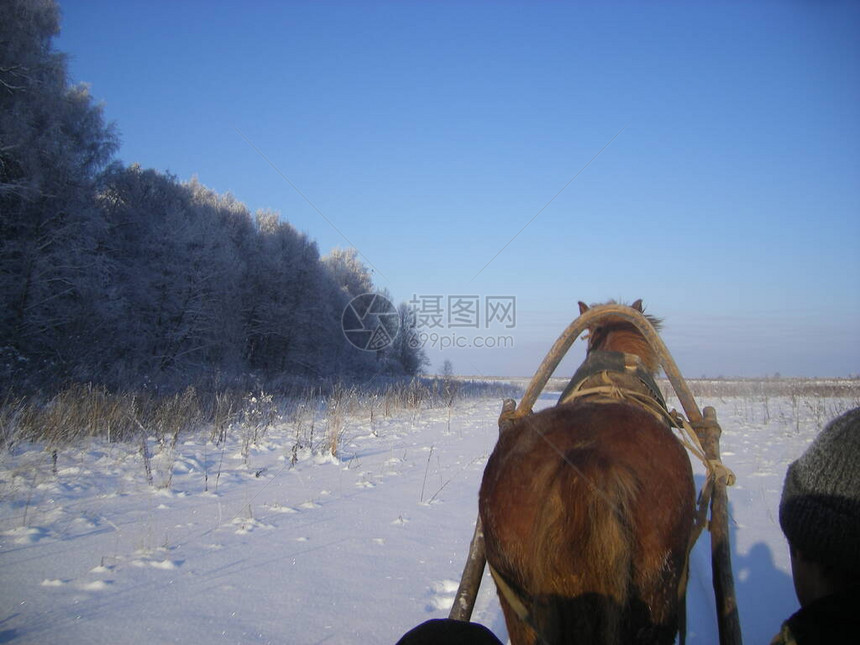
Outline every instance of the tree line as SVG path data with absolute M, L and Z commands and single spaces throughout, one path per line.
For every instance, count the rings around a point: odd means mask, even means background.
M 353 250 L 336 250 L 322 258 L 315 243 L 272 211 L 252 212 L 229 194 L 217 194 L 194 179 L 184 182 L 169 174 L 117 161 L 118 135 L 84 85 L 70 85 L 65 56 L 52 48 L 52 40 L 59 31 L 59 8 L 53 0 L 3 0 L 0 19 L 0 386 L 19 390 L 73 381 L 98 383 L 113 387 L 137 387 L 144 383 L 178 384 L 214 376 L 228 381 L 251 372 L 259 378 L 365 378 L 374 374 L 417 374 L 427 362 L 422 350 L 400 340 L 383 352 L 362 352 L 348 343 L 341 330 L 341 314 L 352 296 L 374 291 L 372 276 Z

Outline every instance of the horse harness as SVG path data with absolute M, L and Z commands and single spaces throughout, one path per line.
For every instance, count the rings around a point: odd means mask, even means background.
M 585 396 L 596 402 L 617 402 L 621 400 L 628 400 L 642 407 L 664 422 L 671 418 L 659 388 L 639 356 L 633 354 L 602 350 L 588 352 L 586 359 L 573 376 L 570 382 L 559 398 L 558 405 L 570 403 Z
M 602 350 L 591 351 L 559 398 L 558 405 L 570 403 L 582 398 L 598 403 L 616 403 L 620 401 L 628 401 L 637 405 L 678 431 L 678 439 L 691 453 L 701 461 L 710 477 L 723 477 L 729 486 L 733 485 L 736 476 L 721 461 L 708 459 L 696 432 L 685 418 L 675 410 L 669 410 L 658 386 L 638 355 Z

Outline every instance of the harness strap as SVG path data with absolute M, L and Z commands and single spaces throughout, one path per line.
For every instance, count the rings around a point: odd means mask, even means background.
M 614 381 L 611 372 L 603 371 L 598 375 L 602 384 L 581 389 L 575 389 L 560 400 L 559 404 L 570 403 L 579 398 L 592 397 L 598 402 L 617 402 L 623 400 L 632 400 L 661 421 L 678 430 L 679 439 L 689 452 L 702 462 L 709 476 L 723 479 L 729 487 L 736 482 L 736 475 L 718 459 L 708 459 L 696 433 L 687 420 L 675 410 L 669 411 L 663 404 L 647 394 L 621 386 Z M 579 385 L 584 385 L 589 381 L 584 381 Z
M 511 587 L 502 575 L 488 562 L 487 566 L 499 592 L 505 599 L 518 618 L 530 627 L 535 632 L 538 644 L 546 644 L 547 642 L 538 629 L 521 595 Z
M 521 620 L 533 627 L 529 611 L 519 594 L 508 584 L 504 578 L 492 565 L 488 563 L 488 568 L 500 594 L 504 596 L 510 607 Z

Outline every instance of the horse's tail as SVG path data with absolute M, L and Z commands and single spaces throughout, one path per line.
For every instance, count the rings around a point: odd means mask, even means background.
M 627 611 L 633 567 L 632 505 L 638 491 L 638 481 L 634 474 L 605 454 L 598 445 L 590 442 L 568 450 L 556 467 L 556 473 L 548 488 L 542 510 L 533 528 L 535 588 L 539 591 L 533 598 L 533 620 L 541 638 L 548 642 L 560 642 L 573 633 L 579 635 L 582 642 L 597 643 L 623 643 L 622 622 Z

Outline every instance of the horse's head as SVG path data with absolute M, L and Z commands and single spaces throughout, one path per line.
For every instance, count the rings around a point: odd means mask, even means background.
M 659 360 L 656 353 L 636 326 L 632 323 L 616 316 L 608 316 L 601 319 L 587 329 L 587 336 L 588 342 L 587 353 L 598 350 L 622 352 L 639 356 L 649 373 L 655 374 L 659 367 Z M 634 301 L 631 307 L 644 315 L 654 328 L 659 331 L 662 321 L 654 316 L 645 314 L 641 299 Z M 583 314 L 589 310 L 589 306 L 579 301 L 580 314 Z M 618 304 L 614 300 L 603 304 Z

